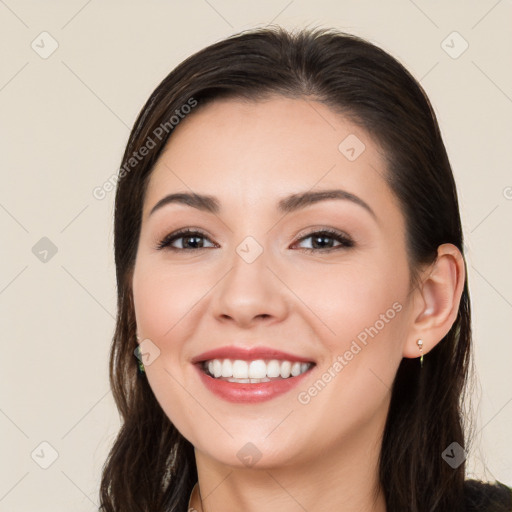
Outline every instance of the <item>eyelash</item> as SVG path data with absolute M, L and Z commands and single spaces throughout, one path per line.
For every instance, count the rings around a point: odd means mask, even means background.
M 300 248 L 299 250 L 307 253 L 316 252 L 323 252 L 323 253 L 335 251 L 344 248 L 349 248 L 354 246 L 354 242 L 348 235 L 333 229 L 326 228 L 318 231 L 311 232 L 301 237 L 298 242 L 305 240 L 314 236 L 314 235 L 318 235 L 333 239 L 341 243 L 339 246 L 324 249 L 306 248 Z M 182 248 L 172 247 L 171 243 L 183 237 L 188 236 L 197 235 L 202 238 L 208 238 L 205 233 L 195 229 L 184 229 L 170 234 L 165 237 L 157 244 L 156 249 L 160 250 L 165 249 L 181 252 L 186 251 L 197 251 L 205 249 L 209 249 L 209 247 L 191 248 Z

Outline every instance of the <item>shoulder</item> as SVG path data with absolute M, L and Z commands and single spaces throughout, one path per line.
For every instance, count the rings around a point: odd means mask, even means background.
M 512 488 L 500 482 L 491 483 L 487 483 L 476 480 L 467 480 L 464 482 L 465 506 L 465 512 L 512 512 Z

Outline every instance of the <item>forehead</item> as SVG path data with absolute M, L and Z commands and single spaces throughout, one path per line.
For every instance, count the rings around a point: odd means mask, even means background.
M 293 99 L 276 96 L 263 101 L 248 101 L 229 99 L 217 100 L 192 113 L 175 128 L 152 171 L 145 198 L 144 217 L 162 196 L 171 192 L 187 192 L 214 195 L 228 206 L 258 208 L 274 207 L 279 198 L 294 193 L 327 188 L 341 188 L 359 196 L 376 210 L 397 207 L 396 201 L 384 178 L 386 173 L 383 154 L 378 144 L 360 127 L 321 103 L 302 99 Z

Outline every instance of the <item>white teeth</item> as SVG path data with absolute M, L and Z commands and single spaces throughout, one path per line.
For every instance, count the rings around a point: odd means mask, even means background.
M 265 377 L 266 378 L 256 379 L 250 379 L 251 383 L 269 382 L 270 382 L 270 379 Z
M 275 378 L 280 376 L 280 365 L 279 361 L 275 360 L 271 360 L 267 365 L 267 376 L 270 378 Z
M 251 361 L 223 359 L 214 359 L 203 363 L 203 369 L 216 378 L 222 377 L 231 382 L 246 383 L 252 383 L 267 382 L 273 378 L 284 378 L 295 377 L 307 371 L 312 365 L 312 363 L 283 361 L 275 360 L 275 359 L 266 361 L 261 359 Z
M 213 372 L 209 372 L 216 378 L 217 378 L 221 377 L 222 373 L 222 363 L 220 360 L 216 359 L 214 360 L 213 361 Z
M 240 360 L 235 360 L 232 364 L 232 374 L 233 378 L 240 379 L 248 379 L 249 377 L 249 367 L 246 361 Z
M 221 376 L 224 377 L 231 377 L 233 376 L 232 369 L 232 363 L 229 359 L 225 359 L 222 363 Z
M 264 360 L 257 360 L 249 362 L 251 363 L 248 366 L 248 371 L 249 375 L 248 376 L 252 379 L 262 379 L 267 377 L 267 368 Z M 248 364 L 245 361 L 243 362 Z
M 228 382 L 243 383 L 255 383 L 266 382 L 270 382 L 270 379 L 268 378 L 256 379 L 244 379 L 228 378 L 227 380 Z
M 281 373 L 280 373 L 282 378 L 287 378 L 290 376 L 291 372 L 291 362 L 287 361 L 283 361 L 281 365 Z
M 301 363 L 299 362 L 294 362 L 291 367 L 291 374 L 293 377 L 298 376 L 301 372 Z

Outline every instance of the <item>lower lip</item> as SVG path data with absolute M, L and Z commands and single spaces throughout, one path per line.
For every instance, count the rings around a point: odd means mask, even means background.
M 266 401 L 272 399 L 289 391 L 298 385 L 310 372 L 312 368 L 303 373 L 298 376 L 275 380 L 268 382 L 252 384 L 248 383 L 235 383 L 214 378 L 209 376 L 201 369 L 201 365 L 195 364 L 196 368 L 205 386 L 214 394 L 227 401 L 238 403 L 254 403 Z

